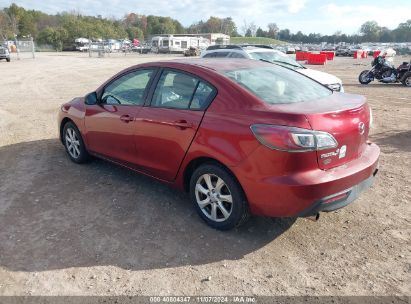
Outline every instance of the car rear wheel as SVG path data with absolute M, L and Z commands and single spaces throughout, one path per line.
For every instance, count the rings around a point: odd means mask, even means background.
M 248 204 L 242 189 L 237 181 L 227 169 L 215 163 L 209 163 L 201 166 L 195 170 L 191 177 L 190 184 L 190 197 L 193 202 L 198 213 L 203 220 L 210 226 L 216 229 L 223 230 L 228 230 L 241 225 L 249 218 L 249 211 Z
M 67 153 L 72 161 L 76 163 L 83 163 L 87 161 L 90 157 L 86 149 L 79 130 L 72 122 L 68 122 L 64 125 L 63 132 L 63 142 Z

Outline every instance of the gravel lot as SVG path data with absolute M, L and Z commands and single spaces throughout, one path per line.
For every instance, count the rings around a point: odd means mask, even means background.
M 87 54 L 71 53 L 41 53 L 35 58 L 9 62 L 1 61 L 0 102 L 0 295 L 406 295 L 411 296 L 410 216 L 411 212 L 411 89 L 398 85 L 371 84 L 365 87 L 358 84 L 357 77 L 361 70 L 369 67 L 371 59 L 338 58 L 324 66 L 314 68 L 330 72 L 342 78 L 347 92 L 365 95 L 373 108 L 374 124 L 371 137 L 381 148 L 380 171 L 373 187 L 351 205 L 334 213 L 323 214 L 318 222 L 301 219 L 282 219 L 254 218 L 242 228 L 228 232 L 220 232 L 210 229 L 200 221 L 185 195 L 151 179 L 100 160 L 81 166 L 71 163 L 57 137 L 56 113 L 63 102 L 91 91 L 110 76 L 124 68 L 137 63 L 171 57 L 146 55 L 114 56 L 107 58 L 88 58 Z M 396 64 L 411 59 L 396 57 Z

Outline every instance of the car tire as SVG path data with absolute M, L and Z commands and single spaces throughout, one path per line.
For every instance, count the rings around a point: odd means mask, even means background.
M 90 158 L 90 156 L 86 149 L 85 145 L 80 132 L 74 123 L 68 121 L 64 126 L 62 139 L 67 153 L 72 161 L 79 164 L 87 162 Z
M 197 168 L 193 173 L 190 180 L 190 198 L 194 205 L 200 217 L 211 227 L 220 230 L 229 230 L 240 226 L 246 222 L 250 215 L 248 204 L 244 193 L 240 185 L 234 176 L 226 169 L 221 165 L 212 162 L 204 164 Z
M 6 61 L 9 62 L 11 61 L 10 58 L 7 58 Z

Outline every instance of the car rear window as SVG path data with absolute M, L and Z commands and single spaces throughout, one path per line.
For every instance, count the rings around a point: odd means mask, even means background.
M 273 65 L 272 67 L 249 68 L 243 69 L 225 71 L 224 74 L 229 78 L 243 87 L 264 101 L 270 104 L 282 104 L 302 102 L 319 99 L 332 94 L 332 91 L 311 79 L 292 70 Z
M 209 53 L 203 56 L 203 58 L 221 58 L 228 57 L 229 53 L 230 52 L 213 52 Z

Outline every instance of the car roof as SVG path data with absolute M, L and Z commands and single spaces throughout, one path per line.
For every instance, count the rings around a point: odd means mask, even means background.
M 237 70 L 260 67 L 267 67 L 282 68 L 281 66 L 270 63 L 257 60 L 229 58 L 185 58 L 183 59 L 179 59 L 160 61 L 148 62 L 131 66 L 119 72 L 101 84 L 97 91 L 101 91 L 104 87 L 114 79 L 126 73 L 137 69 L 152 68 L 163 68 L 180 69 L 184 71 L 194 73 L 202 71 L 206 73 L 208 72 L 220 74 L 220 75 L 227 71 L 233 70 Z

